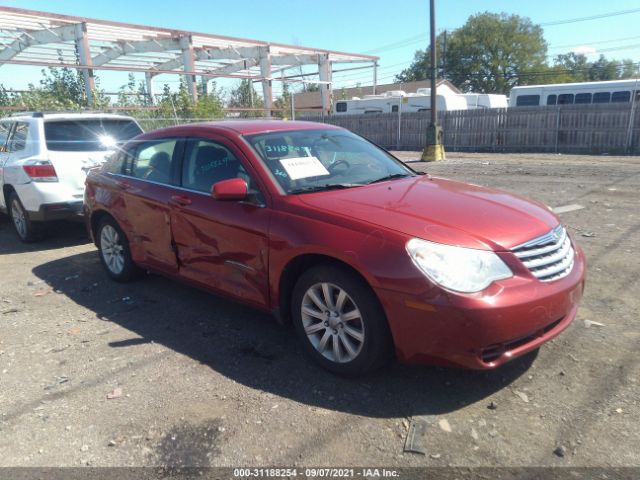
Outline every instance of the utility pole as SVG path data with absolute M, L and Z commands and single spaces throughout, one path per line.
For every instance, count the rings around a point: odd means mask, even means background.
M 427 141 L 422 156 L 422 161 L 430 161 L 443 160 L 445 156 L 443 142 L 443 134 L 442 130 L 438 124 L 437 113 L 437 67 L 436 44 L 435 9 L 435 0 L 430 0 L 430 54 L 431 87 L 430 91 L 431 109 L 431 122 L 427 129 Z
M 443 79 L 446 79 L 446 64 L 447 42 L 447 30 L 445 29 L 443 33 L 443 44 L 442 65 L 442 73 L 441 75 Z

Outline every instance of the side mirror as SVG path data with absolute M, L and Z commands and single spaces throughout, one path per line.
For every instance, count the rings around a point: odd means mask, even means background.
M 215 200 L 223 200 L 238 201 L 246 199 L 248 195 L 248 185 L 242 178 L 232 178 L 226 180 L 220 181 L 214 184 L 212 188 L 212 195 Z

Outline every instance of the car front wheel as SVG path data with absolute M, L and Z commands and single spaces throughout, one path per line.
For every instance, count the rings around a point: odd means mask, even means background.
M 312 269 L 303 274 L 298 281 L 293 291 L 292 316 L 296 330 L 310 356 L 323 367 L 335 373 L 346 375 L 357 375 L 366 373 L 380 367 L 390 357 L 391 345 L 389 330 L 384 313 L 375 295 L 368 285 L 357 276 L 343 268 L 331 266 L 320 266 Z
M 105 217 L 100 222 L 96 232 L 97 244 L 100 256 L 101 262 L 110 277 L 115 280 L 121 282 L 130 281 L 138 275 L 139 270 L 133 261 L 131 255 L 128 242 L 126 236 L 115 220 L 110 217 Z

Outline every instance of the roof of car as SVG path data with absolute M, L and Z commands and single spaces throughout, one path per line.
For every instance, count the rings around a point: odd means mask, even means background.
M 132 119 L 132 117 L 119 114 L 92 112 L 75 113 L 73 112 L 57 112 L 53 113 L 41 112 L 20 112 L 0 119 L 4 121 L 15 121 L 32 119 L 37 118 L 42 118 L 52 120 L 69 120 L 92 119 L 106 118 L 107 119 Z
M 258 120 L 232 120 L 216 121 L 181 125 L 155 130 L 143 135 L 154 137 L 160 135 L 184 134 L 188 131 L 195 133 L 200 132 L 220 129 L 234 132 L 241 135 L 264 133 L 278 131 L 301 130 L 324 129 L 342 129 L 333 125 L 316 122 L 260 119 Z

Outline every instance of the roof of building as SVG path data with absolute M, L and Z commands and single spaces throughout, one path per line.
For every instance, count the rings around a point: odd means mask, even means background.
M 85 40 L 90 60 L 89 64 L 94 69 L 147 72 L 154 74 L 166 73 L 193 74 L 211 77 L 261 78 L 260 59 L 269 53 L 271 74 L 288 67 L 306 64 L 318 64 L 319 55 L 329 55 L 333 63 L 374 62 L 379 57 L 233 37 L 109 21 L 1 6 L 0 11 L 0 63 L 46 66 L 65 66 L 79 68 L 77 47 L 80 40 Z M 183 54 L 185 50 L 193 53 L 194 61 L 192 71 L 186 71 Z M 88 65 L 81 58 L 80 65 Z

